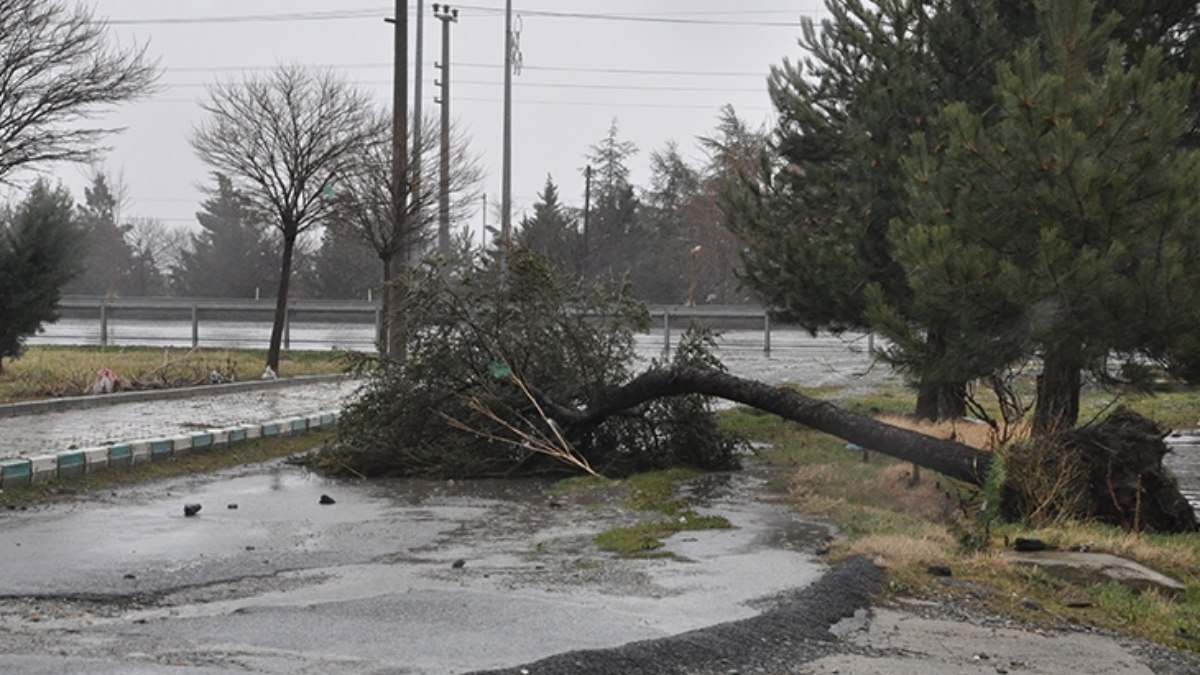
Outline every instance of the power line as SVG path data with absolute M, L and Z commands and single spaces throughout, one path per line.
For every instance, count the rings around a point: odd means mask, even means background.
M 615 74 L 648 75 L 699 76 L 731 77 L 762 76 L 761 72 L 733 71 L 699 71 L 677 70 L 647 69 L 601 68 L 554 66 L 542 66 L 525 65 L 523 69 L 560 72 L 581 72 Z M 473 67 L 498 67 L 488 64 L 469 64 Z
M 516 85 L 522 89 L 539 88 L 623 91 L 647 91 L 669 93 L 694 92 L 734 92 L 743 93 L 766 92 L 766 87 L 730 87 L 716 86 L 706 87 L 698 86 L 601 84 L 595 83 L 557 83 L 521 82 Z M 166 83 L 162 85 L 168 89 L 206 88 L 212 85 L 205 83 Z M 484 86 L 498 86 L 502 83 L 485 80 L 458 80 L 456 84 Z M 361 86 L 377 86 L 390 85 L 391 81 L 379 80 L 354 80 L 349 83 Z
M 523 70 L 551 72 L 609 74 L 656 76 L 746 77 L 762 77 L 765 73 L 753 71 L 715 71 L 623 68 L 604 68 L 577 66 L 548 66 L 523 64 Z M 275 70 L 278 65 L 241 65 L 231 66 L 167 67 L 168 72 L 226 72 Z M 392 64 L 384 62 L 366 62 L 368 63 L 323 64 L 319 63 L 305 64 L 307 67 L 346 70 L 392 68 Z M 455 62 L 454 67 L 461 68 L 500 69 L 504 67 L 500 64 L 469 62 Z M 422 65 L 426 67 L 432 66 L 434 62 L 428 62 Z
M 95 22 L 114 26 L 137 25 L 204 24 L 217 24 L 263 22 L 320 21 L 368 18 L 377 18 L 389 12 L 391 8 L 385 7 L 371 8 L 266 14 L 227 15 L 204 17 L 189 17 L 122 18 L 101 20 Z
M 555 18 L 647 23 L 716 26 L 776 27 L 796 28 L 799 21 L 758 21 L 685 18 L 690 16 L 769 15 L 823 15 L 826 10 L 768 10 L 746 11 L 742 10 L 655 12 L 629 12 L 618 14 L 540 10 L 522 10 L 521 15 Z M 376 18 L 391 11 L 391 7 L 367 7 L 366 8 L 299 12 L 177 17 L 121 18 L 98 20 L 94 22 L 115 26 L 156 25 L 180 25 L 323 21 Z M 498 16 L 504 14 L 502 9 L 478 6 L 458 6 L 465 9 Z
M 513 102 L 517 104 L 579 106 L 598 108 L 636 108 L 710 110 L 719 110 L 723 104 L 658 104 L 642 102 L 592 101 L 575 101 L 518 99 Z M 473 97 L 464 97 L 460 96 L 456 99 L 460 101 L 485 102 L 499 102 L 499 98 Z M 739 106 L 738 110 L 767 111 L 774 110 L 768 107 L 754 106 Z
M 637 85 L 627 85 L 580 83 L 553 83 L 523 82 L 517 85 L 521 88 L 550 88 L 604 90 L 681 92 L 766 92 L 765 87 L 750 88 L 742 87 L 699 87 L 677 86 Z M 458 84 L 485 85 L 494 85 L 499 83 L 489 81 L 471 80 L 460 80 Z
M 518 105 L 532 104 L 536 105 L 576 107 L 625 108 L 630 108 L 694 110 L 717 109 L 721 105 L 702 104 L 652 103 L 641 101 L 614 101 L 610 100 L 594 101 L 576 101 L 520 98 L 513 102 Z M 200 104 L 200 99 L 170 98 L 151 98 L 140 102 L 148 104 Z M 456 100 L 474 102 L 499 103 L 502 99 L 498 97 L 471 97 L 457 96 Z M 770 107 L 758 106 L 743 106 L 739 105 L 737 110 L 756 111 L 760 112 L 774 110 Z
M 645 23 L 685 25 L 796 28 L 800 25 L 798 21 L 777 22 L 773 21 L 717 20 L 707 19 L 690 19 L 663 15 L 666 13 L 657 12 L 652 15 L 631 13 L 617 14 L 605 14 L 578 12 L 562 12 L 546 10 L 532 10 L 522 9 L 520 15 L 543 17 Z M 476 6 L 459 6 L 463 8 L 487 14 L 498 12 L 495 8 Z M 823 11 L 795 11 L 794 15 L 807 14 L 823 14 Z
M 533 105 L 600 108 L 684 110 L 716 110 L 725 104 L 686 104 L 652 103 L 632 101 L 621 102 L 608 100 L 600 101 L 577 101 L 522 99 L 516 99 L 514 105 Z M 200 102 L 196 99 L 165 98 L 167 99 L 148 99 L 142 102 L 146 104 L 196 104 Z M 502 98 L 456 96 L 456 100 L 463 101 L 489 103 L 500 103 Z M 775 110 L 768 106 L 747 106 L 737 105 L 738 111 L 769 112 Z

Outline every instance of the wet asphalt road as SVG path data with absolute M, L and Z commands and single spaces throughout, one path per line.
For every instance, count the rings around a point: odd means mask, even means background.
M 811 585 L 826 569 L 812 554 L 826 530 L 792 515 L 785 506 L 761 500 L 762 484 L 752 473 L 706 477 L 688 493 L 703 513 L 723 514 L 737 526 L 732 530 L 678 533 L 667 544 L 685 559 L 617 560 L 595 549 L 591 539 L 597 531 L 646 517 L 617 508 L 612 490 L 593 490 L 550 498 L 540 482 L 333 482 L 278 462 L 205 477 L 182 479 L 41 509 L 0 515 L 0 672 L 262 673 L 448 673 L 510 667 L 566 652 L 602 649 L 684 633 L 731 620 L 751 619 L 774 607 L 781 595 Z M 183 517 L 184 503 L 204 504 L 197 518 Z M 337 504 L 319 505 L 321 494 L 333 495 Z

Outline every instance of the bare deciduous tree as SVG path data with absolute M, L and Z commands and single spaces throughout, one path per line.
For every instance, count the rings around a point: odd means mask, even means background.
M 83 5 L 54 0 L 0 0 L 0 183 L 8 183 L 7 176 L 18 169 L 56 161 L 92 162 L 104 137 L 121 130 L 94 125 L 93 118 L 106 107 L 152 93 L 158 74 L 157 62 L 147 57 L 144 45 L 122 48 L 109 45 L 108 27 Z
M 265 76 L 248 76 L 242 80 L 221 82 L 209 88 L 209 101 L 203 105 L 210 117 L 193 131 L 192 146 L 203 161 L 229 178 L 259 210 L 270 215 L 283 240 L 276 309 L 266 365 L 278 373 L 280 348 L 286 315 L 287 299 L 297 238 L 331 213 L 333 188 L 349 173 L 365 147 L 379 142 L 382 137 L 368 97 L 331 72 L 294 65 L 281 66 Z
M 361 239 L 373 249 L 383 265 L 382 313 L 384 321 L 379 341 L 380 353 L 391 356 L 401 355 L 400 332 L 390 330 L 393 314 L 390 285 L 412 256 L 424 253 L 432 241 L 438 216 L 437 207 L 441 193 L 439 177 L 433 173 L 419 176 L 410 173 L 404 217 L 405 229 L 397 230 L 392 174 L 390 112 L 379 111 L 370 128 L 377 136 L 373 142 L 361 145 L 354 158 L 353 169 L 337 184 L 334 215 L 330 226 Z M 450 219 L 453 223 L 470 217 L 480 196 L 484 171 L 477 157 L 470 153 L 468 137 L 460 128 L 452 126 L 450 132 L 450 171 L 447 192 L 450 199 Z M 423 126 L 422 146 L 430 148 L 434 166 L 440 162 L 439 123 L 431 116 Z

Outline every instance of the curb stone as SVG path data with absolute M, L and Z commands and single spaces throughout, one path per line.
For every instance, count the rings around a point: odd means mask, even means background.
M 212 429 L 164 438 L 140 439 L 81 449 L 72 448 L 54 453 L 45 453 L 23 457 L 0 459 L 0 489 L 12 487 L 25 487 L 74 478 L 110 469 L 126 468 L 152 461 L 163 461 L 192 452 L 211 451 L 261 437 L 304 434 L 308 431 L 333 427 L 341 417 L 341 410 L 330 410 L 306 416 L 296 416 L 259 424 L 248 424 L 220 429 Z

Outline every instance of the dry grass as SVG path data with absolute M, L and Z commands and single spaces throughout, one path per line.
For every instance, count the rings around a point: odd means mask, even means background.
M 923 568 L 936 563 L 944 563 L 955 556 L 957 543 L 946 530 L 938 528 L 932 528 L 923 536 L 908 536 L 885 534 L 875 534 L 862 537 L 850 542 L 846 548 L 846 555 L 861 555 L 870 557 L 878 566 L 891 570 L 908 567 L 919 567 Z
M 981 450 L 994 450 L 1011 442 L 1028 439 L 1030 429 L 1028 422 L 1008 428 L 1000 421 L 1001 428 L 997 430 L 982 422 L 971 420 L 956 420 L 937 422 L 916 419 L 910 416 L 892 415 L 881 415 L 876 418 L 890 425 L 910 430 L 940 439 L 953 440 Z
M 109 368 L 138 389 L 167 388 L 206 383 L 213 370 L 232 380 L 255 380 L 262 374 L 266 350 L 225 349 L 195 349 L 140 347 L 120 348 L 33 346 L 19 358 L 4 361 L 4 373 L 0 375 L 0 403 L 86 394 L 100 368 Z M 280 374 L 288 376 L 323 374 L 342 372 L 344 367 L 336 352 L 293 352 L 284 352 L 280 362 Z
M 1072 522 L 1065 522 L 1038 528 L 1035 535 L 1052 547 L 1062 549 L 1085 546 L 1091 551 L 1103 552 L 1136 561 L 1154 569 L 1180 575 L 1200 578 L 1200 535 L 1147 535 L 1125 532 L 1117 528 Z M 1028 536 L 1028 532 L 1017 525 L 1009 525 L 997 532 L 997 536 Z M 995 542 L 996 547 L 1002 547 L 1002 540 Z
M 865 464 L 860 450 L 848 447 L 844 441 L 769 418 L 731 413 L 731 424 L 753 439 L 774 443 L 770 462 L 792 465 L 788 490 L 796 508 L 828 518 L 838 526 L 839 540 L 832 552 L 834 558 L 864 554 L 889 571 L 888 592 L 941 599 L 963 591 L 940 583 L 926 571 L 931 564 L 949 564 L 956 579 L 991 591 L 982 599 L 989 610 L 1041 624 L 1066 617 L 1078 623 L 1120 631 L 1179 648 L 1200 652 L 1196 626 L 1200 626 L 1200 534 L 1136 536 L 1111 527 L 1073 522 L 1056 516 L 1069 508 L 1068 500 L 1042 508 L 1040 522 L 995 523 L 984 529 L 975 519 L 981 497 L 975 488 L 955 483 L 927 470 L 916 484 L 911 481 L 912 466 L 873 453 Z M 1035 537 L 1060 550 L 1080 546 L 1134 560 L 1183 582 L 1188 590 L 1173 602 L 1149 593 L 1136 593 L 1118 584 L 1075 585 L 1021 566 L 1009 565 L 995 554 L 1017 537 Z M 1012 471 L 1036 473 L 1022 479 L 1039 481 L 1041 491 L 1070 497 L 1071 467 L 1022 462 L 1026 444 L 1003 444 L 1028 435 L 1024 428 L 998 434 L 986 425 L 967 422 L 933 425 L 895 414 L 881 417 L 883 421 L 936 437 L 955 440 L 985 450 L 1001 449 L 1017 459 Z M 1021 601 L 1032 597 L 1042 609 L 1033 611 Z M 1091 603 L 1087 608 L 1072 604 L 1081 600 Z
M 955 514 L 956 506 L 939 486 L 935 479 L 927 478 L 915 483 L 913 482 L 911 465 L 903 464 L 893 464 L 885 468 L 863 486 L 863 489 L 885 500 L 896 510 L 905 514 L 927 519 L 936 522 L 944 522 Z

